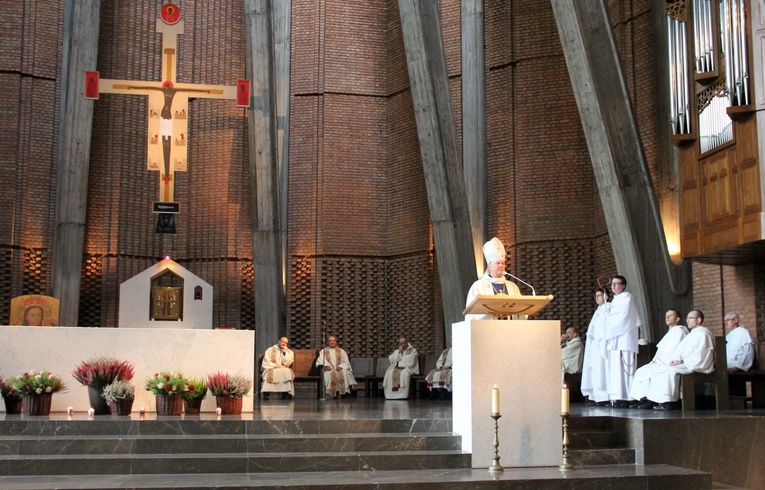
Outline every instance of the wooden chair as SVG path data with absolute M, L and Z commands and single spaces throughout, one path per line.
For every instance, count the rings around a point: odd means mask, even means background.
M 315 362 L 318 356 L 318 351 L 311 349 L 305 349 L 303 350 L 293 350 L 295 360 L 292 367 L 295 377 L 294 381 L 295 385 L 302 383 L 314 384 L 316 388 L 317 399 L 321 399 L 323 392 L 323 380 L 315 366 Z
M 379 387 L 383 380 L 386 370 L 391 365 L 387 357 L 379 357 L 374 359 L 374 375 L 369 375 L 365 377 L 365 397 L 371 397 L 373 393 L 375 397 L 379 396 L 380 391 Z
M 703 392 L 703 383 L 712 383 L 715 387 L 716 411 L 729 410 L 729 393 L 726 348 L 726 344 L 725 337 L 719 336 L 715 338 L 715 370 L 711 373 L 707 374 L 701 373 L 692 373 L 681 376 L 682 411 L 692 411 L 696 409 L 696 400 L 697 386 L 702 386 L 701 392 Z
M 353 373 L 355 379 L 356 377 L 357 382 L 369 376 L 374 374 L 374 357 L 355 357 L 350 359 L 351 366 Z M 352 393 L 355 397 L 361 383 L 352 388 Z M 362 389 L 366 390 L 366 383 L 364 383 Z

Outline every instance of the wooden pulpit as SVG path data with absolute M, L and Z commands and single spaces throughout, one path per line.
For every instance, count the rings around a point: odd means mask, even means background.
M 553 299 L 553 295 L 541 296 L 511 296 L 504 294 L 497 294 L 495 295 L 478 295 L 471 301 L 463 312 L 464 315 L 470 314 L 489 315 L 501 318 L 513 315 L 523 315 L 532 316 L 537 314 Z

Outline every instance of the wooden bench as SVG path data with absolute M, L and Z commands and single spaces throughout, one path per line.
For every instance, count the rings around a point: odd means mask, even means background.
M 726 349 L 726 342 L 725 337 L 719 336 L 715 338 L 715 370 L 711 373 L 706 374 L 702 373 L 692 373 L 681 376 L 682 411 L 693 411 L 696 407 L 696 387 L 705 383 L 710 383 L 715 385 L 715 391 L 716 407 L 717 411 L 725 410 L 729 410 L 729 394 Z
M 743 399 L 745 406 L 750 400 L 753 408 L 765 408 L 765 370 L 759 370 L 757 369 L 746 372 L 737 371 L 739 372 L 729 373 L 729 392 L 732 399 Z M 746 388 L 746 382 L 751 382 L 751 397 L 747 397 Z

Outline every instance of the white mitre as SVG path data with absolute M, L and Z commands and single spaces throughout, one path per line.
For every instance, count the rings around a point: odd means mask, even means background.
M 498 260 L 505 260 L 506 256 L 505 246 L 496 236 L 489 241 L 485 243 L 483 247 L 483 251 L 487 264 L 491 263 Z

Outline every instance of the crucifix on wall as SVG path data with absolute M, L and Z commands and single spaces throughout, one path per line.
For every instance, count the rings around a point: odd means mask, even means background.
M 156 25 L 156 31 L 162 34 L 162 82 L 154 82 L 108 79 L 100 79 L 97 72 L 85 72 L 85 98 L 98 99 L 100 93 L 108 93 L 147 96 L 149 104 L 147 142 L 147 170 L 159 172 L 159 200 L 153 204 L 153 211 L 158 214 L 157 233 L 175 233 L 174 214 L 180 213 L 180 203 L 175 201 L 174 192 L 175 173 L 187 171 L 188 101 L 194 98 L 235 99 L 239 107 L 249 107 L 250 91 L 249 80 L 239 80 L 235 86 L 177 83 L 176 72 L 178 36 L 182 34 L 184 28 L 179 7 L 173 4 L 164 4 Z

